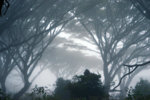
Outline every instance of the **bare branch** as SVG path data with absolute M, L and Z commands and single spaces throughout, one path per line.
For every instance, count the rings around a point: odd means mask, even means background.
M 130 69 L 128 73 L 125 74 L 120 78 L 119 83 L 111 90 L 115 90 L 118 86 L 120 86 L 121 83 L 123 79 L 127 76 L 131 74 L 139 67 L 144 66 L 150 64 L 150 61 L 146 61 L 148 62 L 145 62 L 141 64 L 127 65 L 125 64 L 123 65 L 129 68 Z M 132 71 L 130 68 L 133 68 Z

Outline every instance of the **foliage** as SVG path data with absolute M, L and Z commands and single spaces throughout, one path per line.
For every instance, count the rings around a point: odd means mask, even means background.
M 32 93 L 29 95 L 32 99 L 33 100 L 49 100 L 50 96 L 49 94 L 48 96 L 48 87 L 38 87 L 37 85 L 32 89 Z
M 58 99 L 62 99 L 69 100 L 70 98 L 70 92 L 68 86 L 70 84 L 71 84 L 70 80 L 65 80 L 62 78 L 58 78 L 56 82 L 56 87 L 54 92 L 54 96 Z
M 128 95 L 128 99 L 126 100 L 134 100 L 132 99 L 139 100 L 150 100 L 150 82 L 149 82 L 146 80 L 141 79 L 140 82 L 137 83 L 134 89 L 130 89 Z
M 56 83 L 56 88 L 54 92 L 55 96 L 59 99 L 61 98 L 63 100 L 63 99 L 66 100 L 70 100 L 71 98 L 78 99 L 84 99 L 89 100 L 91 98 L 100 99 L 104 97 L 105 95 L 104 88 L 100 79 L 101 77 L 101 76 L 90 72 L 89 70 L 85 70 L 84 75 L 74 76 L 72 83 L 70 80 L 64 80 L 63 78 L 59 78 Z
M 88 99 L 90 97 L 97 97 L 101 98 L 103 97 L 105 93 L 104 92 L 104 87 L 102 85 L 101 79 L 100 81 L 101 76 L 90 72 L 89 70 L 85 70 L 84 75 L 76 76 L 74 78 L 74 82 L 71 84 L 70 85 L 71 95 L 72 93 L 73 97 L 77 98 L 81 98 L 86 97 Z

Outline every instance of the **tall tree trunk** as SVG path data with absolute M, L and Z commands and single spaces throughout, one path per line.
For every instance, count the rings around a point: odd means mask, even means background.
M 0 84 L 1 82 L 1 88 L 4 93 L 6 92 L 6 87 L 5 83 L 6 81 L 6 77 L 2 77 Z
M 110 86 L 110 82 L 107 80 L 105 80 L 105 85 L 104 83 L 105 88 L 105 92 L 106 96 L 105 95 L 105 100 L 109 100 L 109 94 Z
M 125 87 L 122 87 L 120 93 L 120 100 L 125 100 L 125 99 L 127 92 L 125 89 Z
M 127 79 L 127 80 L 123 82 L 120 86 L 121 91 L 120 95 L 120 99 L 123 100 L 124 100 L 126 96 L 128 91 L 126 90 L 128 89 L 131 82 L 134 76 Z
M 107 72 L 107 71 L 104 71 L 104 80 L 105 82 L 104 83 L 106 96 L 106 100 L 109 100 L 109 96 L 110 86 L 110 77 L 108 73 Z M 103 69 L 105 70 L 105 68 Z
M 1 88 L 4 93 L 6 93 L 6 90 L 5 81 L 2 81 L 1 84 Z

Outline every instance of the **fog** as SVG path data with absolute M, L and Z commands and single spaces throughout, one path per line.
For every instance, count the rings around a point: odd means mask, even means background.
M 150 66 L 149 68 L 150 60 L 150 2 L 147 0 L 123 0 L 43 0 L 1 0 L 0 5 L 0 100 L 2 99 L 10 98 L 10 100 L 22 100 L 27 98 L 33 100 L 82 100 L 80 99 L 91 100 L 115 100 L 141 100 L 142 97 L 138 97 L 135 92 L 141 82 L 143 82 L 141 87 L 150 87 L 150 80 L 149 76 Z M 141 93 L 145 93 L 141 89 L 136 91 L 142 91 Z M 147 84 L 143 86 L 145 81 Z M 147 95 L 145 98 L 149 98 Z

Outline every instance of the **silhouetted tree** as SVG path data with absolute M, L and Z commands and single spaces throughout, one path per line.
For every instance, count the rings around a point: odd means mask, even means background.
M 137 83 L 134 89 L 131 89 L 128 95 L 129 95 L 128 98 L 128 100 L 134 100 L 132 99 L 137 100 L 149 100 L 150 98 L 150 82 L 147 80 L 145 80 L 141 79 L 140 82 Z
M 85 98 L 87 100 L 91 100 L 89 99 L 95 98 L 99 100 L 103 100 L 101 99 L 105 97 L 108 95 L 106 95 L 104 90 L 105 90 L 103 85 L 102 84 L 101 79 L 100 81 L 101 76 L 90 72 L 89 70 L 85 70 L 84 75 L 74 76 L 72 81 L 68 80 L 65 80 L 62 78 L 57 79 L 56 83 L 56 87 L 54 91 L 54 96 L 59 100 L 63 100 L 78 99 Z
M 70 84 L 69 88 L 71 92 L 71 95 L 75 98 L 86 98 L 86 100 L 90 100 L 91 97 L 96 97 L 100 99 L 98 100 L 101 100 L 105 95 L 104 87 L 103 86 L 101 80 L 100 81 L 101 76 L 90 72 L 89 70 L 85 70 L 84 75 L 76 76 L 75 75 L 74 80 L 72 84 Z
M 70 91 L 68 86 L 69 86 L 70 83 L 71 85 L 71 81 L 69 80 L 65 80 L 62 78 L 58 78 L 56 82 L 56 87 L 54 92 L 54 96 L 59 100 L 70 100 L 71 98 L 71 96 Z

